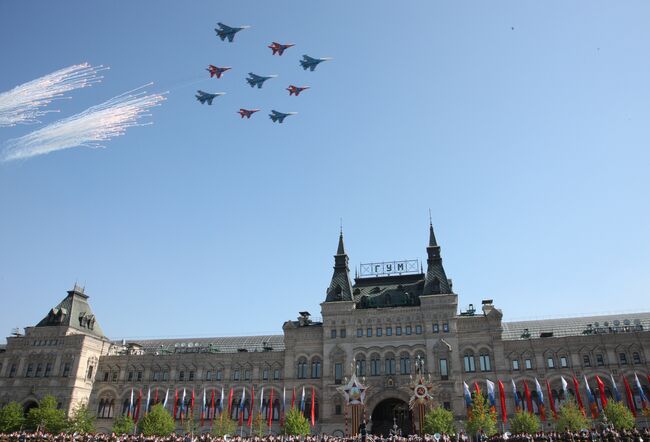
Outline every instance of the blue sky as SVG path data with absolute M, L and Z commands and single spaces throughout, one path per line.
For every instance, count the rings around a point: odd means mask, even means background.
M 0 322 L 4 336 L 15 326 L 35 325 L 76 281 L 85 285 L 101 325 L 110 337 L 195 336 L 280 333 L 282 323 L 306 309 L 318 317 L 330 276 L 341 217 L 351 263 L 426 257 L 428 211 L 430 207 L 446 270 L 463 307 L 492 297 L 507 319 L 648 310 L 650 281 L 650 152 L 650 57 L 650 6 L 647 2 L 535 1 L 486 2 L 370 1 L 287 2 L 213 1 L 66 2 L 26 1 L 0 2 L 0 38 L 3 54 L 2 91 L 60 68 L 85 61 L 110 66 L 101 85 L 71 93 L 72 99 L 56 103 L 62 113 L 46 115 L 45 124 L 154 80 L 153 91 L 169 91 L 167 102 L 152 111 L 153 126 L 133 128 L 101 149 L 70 149 L 26 160 L 0 164 Z M 230 45 L 217 39 L 213 30 L 217 22 L 252 25 Z M 301 54 L 335 57 L 312 73 L 297 66 Z M 260 90 L 251 90 L 243 80 L 248 72 L 279 75 Z M 210 107 L 198 105 L 192 94 L 198 89 L 228 92 Z M 300 112 L 282 125 L 272 124 L 266 115 L 270 109 Z M 209 79 L 204 69 L 209 63 L 234 67 L 221 80 Z M 272 57 L 267 46 L 272 40 L 297 43 L 281 57 Z M 0 144 L 40 126 L 0 129 Z M 235 112 L 241 107 L 259 107 L 264 111 L 243 122 Z M 297 99 L 284 90 L 289 83 L 312 86 Z

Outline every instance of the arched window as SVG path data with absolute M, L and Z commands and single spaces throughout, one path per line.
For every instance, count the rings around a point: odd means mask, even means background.
M 276 398 L 277 399 L 274 399 L 273 407 L 272 411 L 273 411 L 272 417 L 273 421 L 279 421 L 280 417 L 281 404 L 280 399 Z
M 100 418 L 104 418 L 105 400 L 104 398 L 100 399 L 97 412 L 97 417 Z
M 394 375 L 396 370 L 395 363 L 395 358 L 393 354 L 390 353 L 386 355 L 385 360 L 384 373 L 387 375 Z
M 486 351 L 482 351 L 479 357 L 479 361 L 480 369 L 483 372 L 491 371 L 491 363 L 489 353 Z
M 321 362 L 320 358 L 316 357 L 315 356 L 312 360 L 311 365 L 311 378 L 316 379 L 321 377 Z
M 307 377 L 307 362 L 306 358 L 302 357 L 298 360 L 297 365 L 297 378 L 299 379 L 303 379 Z
M 641 364 L 641 360 L 640 353 L 638 352 L 633 352 L 632 355 L 633 364 L 638 365 L 636 364 Z
M 365 376 L 366 374 L 366 363 L 365 356 L 361 354 L 356 356 L 356 374 L 358 377 Z
M 373 376 L 379 376 L 381 371 L 381 363 L 380 356 L 376 353 L 371 355 L 370 364 L 370 375 Z
M 404 353 L 400 355 L 400 374 L 410 374 L 411 372 L 411 364 L 410 355 L 406 353 Z
M 465 372 L 474 372 L 476 371 L 474 354 L 471 352 L 466 352 L 463 358 Z

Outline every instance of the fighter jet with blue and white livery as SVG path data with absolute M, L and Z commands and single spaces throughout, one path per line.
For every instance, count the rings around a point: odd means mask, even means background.
M 270 119 L 274 122 L 283 123 L 284 119 L 288 116 L 297 114 L 297 112 L 289 112 L 285 113 L 279 112 L 275 110 L 271 110 L 271 112 L 269 115 Z
M 195 96 L 197 100 L 203 104 L 207 103 L 208 105 L 212 105 L 212 103 L 213 99 L 219 96 L 225 95 L 225 92 L 211 93 L 206 92 L 199 90 L 198 90 L 196 95 Z
M 251 87 L 257 86 L 258 88 L 262 88 L 263 85 L 265 81 L 272 78 L 276 78 L 277 76 L 278 75 L 262 76 L 257 75 L 252 73 L 248 73 L 249 78 L 246 78 L 246 80 Z
M 223 42 L 227 38 L 229 42 L 233 42 L 236 33 L 244 29 L 250 28 L 250 26 L 230 27 L 220 22 L 217 24 L 219 29 L 216 28 L 214 29 L 218 36 Z
M 318 58 L 314 58 L 307 55 L 302 55 L 303 59 L 301 61 L 300 59 L 300 64 L 303 68 L 305 70 L 310 69 L 310 71 L 314 71 L 319 63 L 326 61 L 331 60 L 333 59 L 330 57 Z

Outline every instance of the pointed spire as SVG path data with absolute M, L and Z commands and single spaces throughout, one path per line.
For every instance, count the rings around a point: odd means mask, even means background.
M 425 284 L 423 292 L 424 295 L 437 294 L 447 294 L 452 292 L 442 264 L 442 260 L 440 252 L 440 248 L 437 243 L 434 232 L 430 214 L 429 239 L 429 244 L 427 248 L 427 270 L 425 280 Z
M 345 251 L 342 228 L 341 226 L 336 256 L 334 256 L 335 260 L 334 270 L 331 282 L 326 294 L 326 302 L 341 301 L 352 301 L 352 285 L 350 280 L 348 262 L 348 257 Z

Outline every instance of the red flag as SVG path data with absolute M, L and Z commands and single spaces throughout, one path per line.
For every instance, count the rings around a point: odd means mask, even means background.
M 215 391 L 213 388 L 211 395 L 211 403 L 210 408 L 212 413 L 210 416 L 210 422 L 212 423 L 214 416 L 216 412 L 215 407 Z
M 269 414 L 268 415 L 268 424 L 269 428 L 270 428 L 272 424 L 273 412 L 273 397 L 274 391 L 271 387 L 270 399 L 269 400 L 269 405 L 267 408 Z
M 141 404 L 142 390 L 141 388 L 138 393 L 134 415 L 134 422 L 137 423 L 139 418 Z
M 480 396 L 481 394 L 481 392 L 478 382 L 475 382 L 475 391 L 477 396 Z
M 579 389 L 579 385 L 577 380 L 574 375 L 573 378 L 573 382 L 575 390 L 575 396 L 578 403 L 580 409 L 584 417 L 585 416 L 586 416 L 585 408 L 580 395 Z
M 630 388 L 629 384 L 625 376 L 622 376 L 623 378 L 628 406 L 634 417 L 636 418 L 637 414 L 636 413 L 636 409 L 633 398 L 632 392 Z
M 233 388 L 231 387 L 229 392 L 228 401 L 228 415 L 229 417 L 232 416 L 231 412 L 232 406 L 233 392 Z
M 177 418 L 177 414 L 178 396 L 178 390 L 176 387 L 175 392 L 174 401 L 173 414 L 173 418 L 175 419 Z
M 524 390 L 526 401 L 527 411 L 532 414 L 533 413 L 532 398 L 526 381 L 523 382 L 524 386 Z
M 507 421 L 507 412 L 505 398 L 504 386 L 502 382 L 499 379 L 498 384 L 500 398 L 501 414 L 502 422 L 505 424 Z
M 248 421 L 248 427 L 252 427 L 253 418 L 253 414 L 255 399 L 254 386 L 252 386 L 251 389 L 251 395 L 250 404 L 251 404 L 249 412 Z
M 158 388 L 156 388 L 155 393 L 154 400 L 154 404 L 157 404 L 158 402 Z
M 195 392 L 193 387 L 192 391 L 190 403 L 190 407 L 189 414 L 193 419 L 193 412 L 195 400 Z
M 555 406 L 555 402 L 551 389 L 550 384 L 548 380 L 546 380 L 547 391 L 549 399 L 549 402 L 553 417 L 556 421 L 558 417 L 557 412 Z
M 313 385 L 312 388 L 311 407 L 311 425 L 314 426 L 315 424 L 315 393 Z
M 293 390 L 291 402 L 291 409 L 293 409 L 295 404 L 296 394 L 295 388 L 294 386 Z
M 607 399 L 605 393 L 605 387 L 603 382 L 600 377 L 597 374 L 595 377 L 596 379 L 600 395 L 601 403 L 603 410 L 607 405 Z

